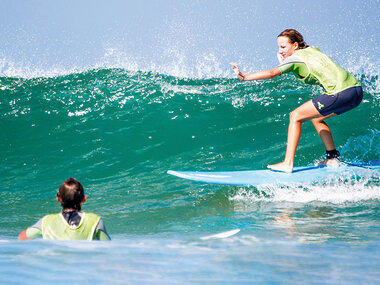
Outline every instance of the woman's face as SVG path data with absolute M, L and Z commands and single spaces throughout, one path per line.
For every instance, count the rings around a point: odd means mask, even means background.
M 278 54 L 284 59 L 294 54 L 294 53 L 298 48 L 298 44 L 297 42 L 293 43 L 293 44 L 289 42 L 289 38 L 285 36 L 282 36 L 278 37 L 277 41 L 279 49 Z

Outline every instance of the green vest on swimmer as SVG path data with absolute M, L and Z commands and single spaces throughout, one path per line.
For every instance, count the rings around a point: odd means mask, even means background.
M 322 52 L 316 47 L 308 47 L 308 48 L 296 50 L 294 54 L 302 60 L 306 65 L 308 69 L 308 73 L 307 76 L 303 77 L 296 73 L 294 73 L 297 78 L 303 82 L 307 84 L 319 85 L 323 87 L 327 95 L 335 94 L 351 87 L 358 86 L 362 85 L 349 73 L 339 66 L 330 58 Z
M 42 227 L 42 235 L 44 239 L 72 240 L 92 240 L 98 223 L 99 223 L 100 218 L 98 215 L 91 213 L 84 213 L 78 226 L 70 226 L 60 212 L 57 214 L 52 214 L 48 215 L 43 218 Z

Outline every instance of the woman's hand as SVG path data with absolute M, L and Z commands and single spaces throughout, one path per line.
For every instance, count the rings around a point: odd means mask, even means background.
M 245 79 L 244 75 L 241 73 L 239 68 L 237 64 L 232 62 L 230 63 L 233 67 L 232 68 L 235 73 L 240 80 L 244 81 Z
M 233 66 L 233 70 L 236 74 L 238 78 L 242 81 L 249 81 L 265 79 L 271 79 L 281 75 L 281 72 L 279 68 L 277 67 L 274 68 L 270 70 L 265 70 L 256 72 L 249 74 L 243 75 L 240 71 L 238 65 L 235 63 L 229 63 Z
M 284 55 L 283 55 L 278 52 L 277 55 L 278 60 L 280 64 L 285 60 L 285 59 Z

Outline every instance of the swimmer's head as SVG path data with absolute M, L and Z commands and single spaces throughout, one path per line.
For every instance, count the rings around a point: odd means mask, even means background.
M 77 179 L 73 178 L 69 178 L 65 181 L 64 181 L 57 192 L 57 201 L 61 204 L 63 209 L 72 209 L 78 211 L 82 210 L 81 209 L 81 204 L 85 202 L 86 201 L 86 197 L 84 194 L 84 190 L 82 185 Z
M 298 49 L 303 49 L 309 46 L 307 44 L 304 40 L 303 37 L 297 30 L 293 29 L 286 29 L 278 35 L 278 39 L 280 37 L 287 37 L 289 41 L 289 43 L 293 44 L 297 43 L 298 47 Z

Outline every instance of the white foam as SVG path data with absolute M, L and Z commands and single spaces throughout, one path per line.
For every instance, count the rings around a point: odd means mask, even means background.
M 289 202 L 293 202 L 306 203 L 314 201 L 327 202 L 337 204 L 341 204 L 347 202 L 356 202 L 369 200 L 373 199 L 380 200 L 379 182 L 379 178 L 373 178 L 372 180 L 364 179 L 357 181 L 341 182 L 331 183 L 327 185 L 313 185 L 305 186 L 283 187 L 268 186 L 262 187 L 258 186 L 256 190 L 249 188 L 240 188 L 234 196 L 229 200 L 249 202 L 264 201 Z

